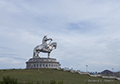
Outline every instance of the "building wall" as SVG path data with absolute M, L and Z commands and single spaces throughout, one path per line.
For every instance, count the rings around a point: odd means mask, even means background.
M 28 63 L 26 67 L 27 68 L 59 68 L 60 65 L 56 63 Z
M 49 59 L 45 58 L 37 58 L 39 59 L 35 58 L 37 59 L 33 58 L 31 60 L 30 58 L 28 62 L 26 62 L 26 68 L 30 69 L 35 68 L 59 68 L 60 66 L 59 62 L 56 62 L 56 59 L 47 58 Z

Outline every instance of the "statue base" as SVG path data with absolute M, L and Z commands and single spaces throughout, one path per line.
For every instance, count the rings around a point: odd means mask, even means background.
M 57 62 L 55 58 L 30 58 L 26 63 L 26 67 L 27 69 L 40 68 L 53 68 L 57 69 L 61 67 L 59 66 L 62 65 L 58 62 Z

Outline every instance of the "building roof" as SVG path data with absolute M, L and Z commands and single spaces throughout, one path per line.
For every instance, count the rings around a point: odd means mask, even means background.
M 113 72 L 109 70 L 105 70 L 100 73 L 103 75 L 113 75 Z
M 48 59 L 57 60 L 55 58 L 29 58 L 32 59 Z

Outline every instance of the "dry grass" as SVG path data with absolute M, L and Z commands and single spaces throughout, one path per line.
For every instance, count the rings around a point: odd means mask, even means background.
M 3 76 L 10 76 L 18 79 L 18 82 L 25 83 L 29 81 L 29 82 L 33 82 L 35 83 L 39 81 L 39 82 L 46 81 L 44 82 L 49 82 L 50 80 L 54 80 L 58 82 L 61 81 L 63 81 L 64 84 L 120 84 L 120 81 L 115 80 L 111 80 L 99 78 L 90 77 L 85 75 L 80 75 L 76 73 L 73 73 L 61 71 L 53 69 L 40 69 L 38 72 L 38 69 L 15 69 L 17 70 L 13 69 L 9 69 L 11 70 L 0 70 L 0 81 L 1 81 Z

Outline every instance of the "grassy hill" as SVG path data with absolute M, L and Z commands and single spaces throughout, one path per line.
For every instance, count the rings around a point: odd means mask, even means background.
M 53 69 L 40 69 L 38 72 L 38 69 L 11 69 L 9 70 L 0 70 L 0 81 L 2 81 L 2 79 L 4 76 L 8 76 L 13 77 L 18 79 L 18 82 L 25 83 L 29 81 L 30 82 L 32 82 L 37 83 L 38 81 L 41 82 L 43 81 L 48 82 L 51 80 L 54 80 L 58 82 L 59 81 L 63 81 L 64 84 L 120 84 L 120 81 L 115 80 L 111 80 L 99 78 L 92 77 L 85 75 L 80 75 L 76 73 L 66 72 Z

